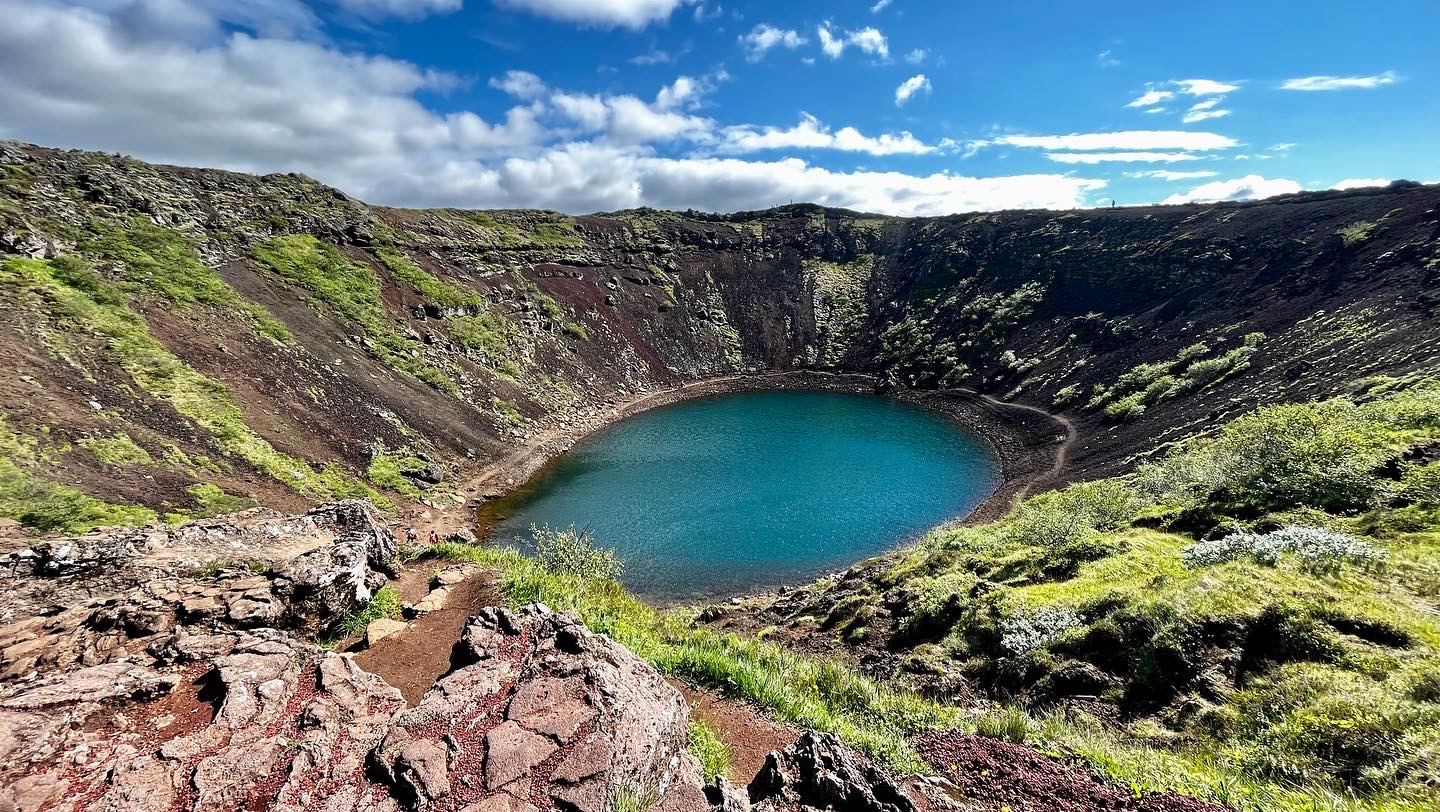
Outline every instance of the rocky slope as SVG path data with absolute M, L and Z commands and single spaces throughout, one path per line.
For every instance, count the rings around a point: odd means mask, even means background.
M 1138 451 L 1203 428 L 1250 405 L 1341 391 L 1361 378 L 1440 369 L 1435 286 L 1440 269 L 1440 188 L 1399 184 L 1383 190 L 1304 194 L 1255 203 L 895 219 L 801 206 L 726 216 L 638 211 L 574 218 L 546 212 L 415 211 L 370 207 L 303 177 L 247 175 L 147 165 L 124 157 L 0 144 L 0 300 L 7 322 L 0 346 L 15 374 L 0 379 L 0 514 L 41 530 L 201 516 L 258 503 L 290 511 L 342 496 L 464 502 L 463 477 L 553 427 L 579 423 L 636 394 L 702 378 L 787 369 L 856 371 L 898 386 L 970 388 L 1072 415 L 1081 437 L 1069 461 L 1071 477 L 1113 471 Z

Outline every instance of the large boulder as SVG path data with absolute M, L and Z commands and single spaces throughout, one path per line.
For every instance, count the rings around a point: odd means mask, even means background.
M 501 608 L 487 609 L 471 619 L 454 656 L 460 667 L 438 682 L 418 706 L 404 713 L 371 755 L 377 772 L 388 777 L 402 803 L 411 808 L 516 809 L 556 807 L 577 812 L 606 812 L 618 793 L 656 798 L 656 809 L 708 809 L 700 781 L 700 766 L 687 750 L 689 714 L 682 697 L 655 670 L 607 637 L 591 633 L 576 617 L 535 606 L 517 614 Z

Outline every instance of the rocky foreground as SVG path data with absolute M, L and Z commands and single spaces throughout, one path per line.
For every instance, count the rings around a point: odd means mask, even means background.
M 350 657 L 310 643 L 317 631 L 369 601 L 396 552 L 389 533 L 366 502 L 326 506 L 299 518 L 250 514 L 185 530 L 100 533 L 12 553 L 5 584 L 28 616 L 0 629 L 0 810 L 457 810 L 491 812 L 557 808 L 598 812 L 631 803 L 657 810 L 829 808 L 899 810 L 913 807 L 900 787 L 831 737 L 808 734 L 786 751 L 773 753 L 747 792 L 724 783 L 705 786 L 700 765 L 687 749 L 690 715 L 684 699 L 654 669 L 605 636 L 590 633 L 575 617 L 541 607 L 484 609 L 471 618 L 451 654 L 451 668 L 413 708 L 391 685 L 359 668 Z M 251 566 L 178 572 L 170 543 L 189 542 L 191 554 L 212 554 L 222 548 L 251 558 Z

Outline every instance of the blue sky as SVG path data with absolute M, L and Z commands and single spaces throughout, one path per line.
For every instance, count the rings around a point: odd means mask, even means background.
M 126 152 L 150 160 L 258 171 L 303 171 L 374 204 L 547 207 L 576 213 L 639 206 L 735 210 L 803 200 L 903 215 L 977 210 L 1237 199 L 1406 178 L 1440 181 L 1440 3 L 1424 0 L 1328 3 L 1261 1 L 1186 3 L 889 0 L 780 3 L 661 0 L 0 0 L 0 136 L 54 145 Z

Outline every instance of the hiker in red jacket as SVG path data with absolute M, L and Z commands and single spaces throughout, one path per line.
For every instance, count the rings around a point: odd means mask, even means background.
M 429 533 L 428 538 L 428 544 L 432 546 L 439 543 L 440 539 L 436 531 L 432 528 Z

